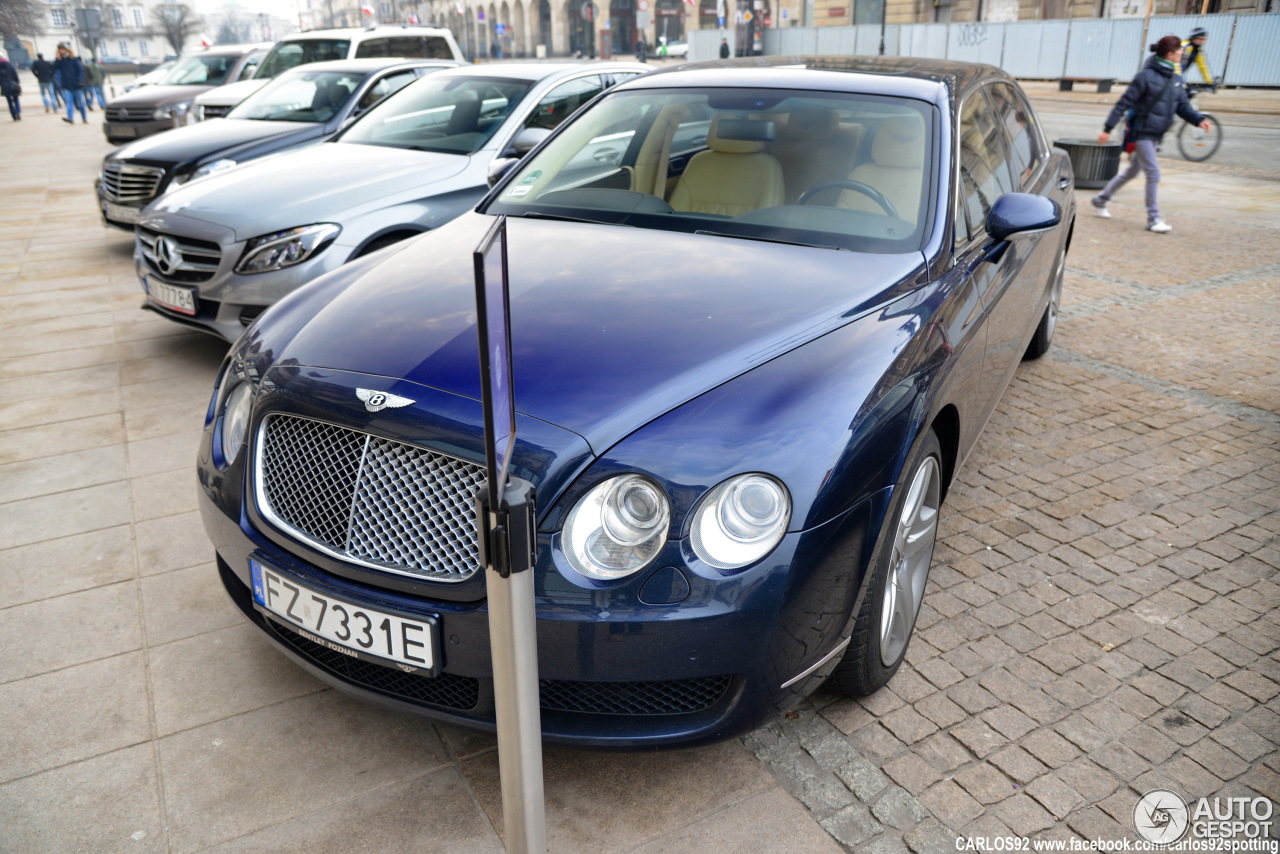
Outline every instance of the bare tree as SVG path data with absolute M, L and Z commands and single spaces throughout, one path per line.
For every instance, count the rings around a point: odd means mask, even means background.
M 115 33 L 116 29 L 110 16 L 104 13 L 102 0 L 69 0 L 60 6 L 65 10 L 69 23 L 73 28 L 80 54 L 97 58 L 99 45 L 107 38 Z M 0 0 L 1 4 L 9 0 Z
M 250 42 L 252 34 L 253 20 L 238 7 L 228 5 L 219 10 L 214 16 L 211 23 L 216 29 L 215 44 L 236 44 Z
M 44 31 L 44 4 L 33 0 L 0 0 L 0 35 L 4 38 L 16 38 L 22 35 L 31 35 Z
M 171 47 L 174 54 L 181 54 L 182 48 L 188 37 L 198 32 L 203 25 L 199 16 L 187 5 L 178 3 L 157 6 L 152 9 L 152 17 L 162 35 Z

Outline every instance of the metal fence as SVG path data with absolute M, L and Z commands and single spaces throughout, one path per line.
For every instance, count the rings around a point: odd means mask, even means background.
M 1280 86 L 1280 14 L 1168 16 L 1152 17 L 1144 38 L 1142 18 L 892 25 L 883 28 L 885 54 L 978 61 L 1000 66 L 1014 76 L 1025 79 L 1055 79 L 1065 77 L 1106 78 L 1129 82 L 1148 57 L 1147 45 L 1165 34 L 1187 35 L 1197 25 L 1208 31 L 1207 51 L 1211 73 L 1216 81 L 1235 86 Z M 783 55 L 820 54 L 879 54 L 882 29 L 878 24 L 842 27 L 767 29 L 763 36 L 764 53 Z M 727 33 L 717 30 L 699 30 L 691 32 L 690 60 L 717 59 L 720 39 Z M 1193 71 L 1188 74 L 1193 81 L 1199 78 Z

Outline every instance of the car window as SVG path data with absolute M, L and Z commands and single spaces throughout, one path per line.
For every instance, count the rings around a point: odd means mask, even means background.
M 276 121 L 325 122 L 334 116 L 350 98 L 363 81 L 363 74 L 331 71 L 310 71 L 298 69 L 276 79 L 249 97 L 228 114 L 228 118 Z
M 368 113 L 341 135 L 339 142 L 379 145 L 445 153 L 472 154 L 485 144 L 529 90 L 532 81 L 489 77 L 444 77 L 433 74 L 416 81 L 392 98 L 379 102 Z
M 981 90 L 975 90 L 964 100 L 959 128 L 959 163 L 961 184 L 960 190 L 968 216 L 970 237 L 982 233 L 987 215 L 999 196 L 1014 189 L 1002 135 L 996 121 L 996 117 Z
M 1041 144 L 1041 136 L 1035 125 L 1034 113 L 1015 89 L 1007 83 L 994 83 L 988 90 L 998 123 L 1004 128 L 1009 146 L 1011 166 L 1019 187 L 1023 187 L 1046 154 Z
M 306 39 L 304 40 L 280 42 L 273 47 L 264 59 L 259 67 L 256 77 L 260 79 L 269 79 L 297 66 L 315 62 L 347 59 L 350 46 L 350 39 Z
M 888 253 L 918 250 L 929 228 L 927 199 L 937 176 L 932 130 L 936 123 L 935 108 L 913 99 L 841 93 L 741 88 L 610 90 L 589 109 L 578 112 L 536 154 L 520 164 L 486 208 L 491 214 L 564 216 L 659 230 L 722 233 L 746 238 Z
M 387 75 L 376 81 L 364 94 L 357 105 L 357 110 L 362 112 L 368 109 L 388 95 L 402 88 L 417 78 L 417 69 L 405 69 Z
M 264 53 L 258 53 L 247 58 L 244 62 L 239 73 L 238 79 L 243 80 L 252 79 L 266 54 Z
M 540 128 L 550 130 L 554 129 L 566 118 L 602 91 L 604 87 L 602 77 L 598 75 L 590 75 L 561 83 L 551 90 L 539 103 L 526 123 L 526 127 Z
M 236 57 L 196 55 L 184 58 L 178 61 L 164 78 L 163 83 L 171 85 L 223 85 L 236 61 Z
M 453 55 L 447 40 L 438 36 L 397 36 L 373 38 L 361 41 L 357 46 L 355 58 L 376 57 L 394 57 L 436 59 L 452 59 Z

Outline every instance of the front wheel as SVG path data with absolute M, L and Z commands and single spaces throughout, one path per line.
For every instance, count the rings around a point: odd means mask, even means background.
M 1056 265 L 1054 276 L 1054 283 L 1050 291 L 1049 301 L 1023 356 L 1024 360 L 1038 359 L 1049 350 L 1059 316 L 1065 271 L 1066 250 L 1065 246 Z
M 930 429 L 896 486 L 871 566 L 871 578 L 856 619 L 850 644 L 826 684 L 826 688 L 839 696 L 867 696 L 887 684 L 902 664 L 921 606 L 936 541 L 943 489 L 941 447 L 935 433 Z
M 1180 152 L 1185 159 L 1195 162 L 1205 161 L 1215 153 L 1222 143 L 1222 128 L 1217 119 L 1210 114 L 1201 113 L 1209 123 L 1210 129 L 1206 131 L 1195 125 L 1184 123 L 1178 128 L 1177 141 Z

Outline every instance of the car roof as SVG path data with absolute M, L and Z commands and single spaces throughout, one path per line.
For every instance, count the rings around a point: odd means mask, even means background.
M 987 64 L 912 57 L 818 56 L 775 56 L 701 62 L 665 67 L 622 85 L 627 89 L 678 86 L 752 86 L 874 93 L 935 101 L 945 92 L 962 92 L 974 82 L 992 77 L 1013 80 L 1005 71 Z
M 365 28 L 339 28 L 311 30 L 290 34 L 279 41 L 292 41 L 308 39 L 351 38 L 366 35 L 387 35 L 397 32 L 406 32 L 412 34 L 438 34 L 448 31 L 443 28 L 424 25 L 381 25 Z
M 393 67 L 431 67 L 435 66 L 456 67 L 461 64 L 453 60 L 437 59 L 407 59 L 403 57 L 371 57 L 358 59 L 336 60 L 302 64 L 282 73 L 281 76 L 298 72 L 333 71 L 338 72 L 371 73 Z
M 550 62 L 546 61 L 505 61 L 489 62 L 477 65 L 464 65 L 454 69 L 447 69 L 436 74 L 450 75 L 496 77 L 529 80 L 540 80 L 557 74 L 578 71 L 598 70 L 602 72 L 615 71 L 650 71 L 652 67 L 640 63 L 604 60 Z
M 269 50 L 275 42 L 265 42 L 263 43 L 254 43 L 223 45 L 215 45 L 194 53 L 183 55 L 186 56 L 215 55 L 242 55 L 257 50 Z

